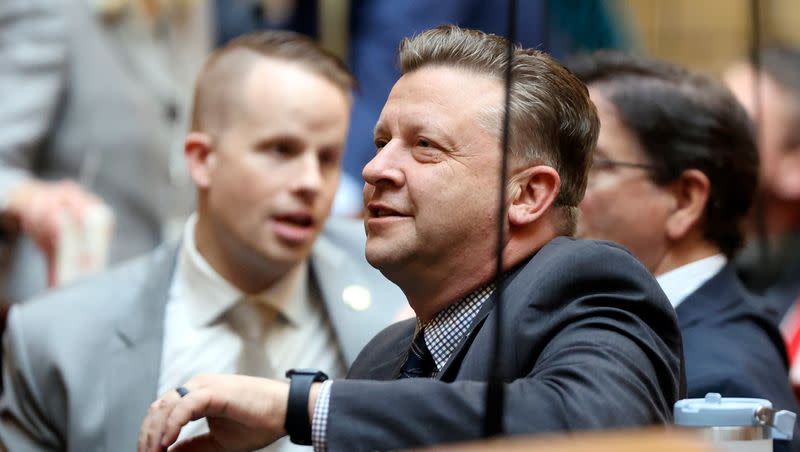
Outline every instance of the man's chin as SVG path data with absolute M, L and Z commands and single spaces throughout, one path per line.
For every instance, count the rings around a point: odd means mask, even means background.
M 292 266 L 300 263 L 309 257 L 313 245 L 314 239 L 302 242 L 293 241 L 289 242 L 283 241 L 276 237 L 272 237 L 270 241 L 264 241 L 255 245 L 254 249 L 256 250 L 263 260 L 275 263 L 281 265 L 287 265 Z
M 365 256 L 368 263 L 377 269 L 382 271 L 385 269 L 396 266 L 400 260 L 397 252 L 391 248 L 384 246 L 385 244 L 375 244 L 376 239 L 368 239 Z M 370 243 L 371 240 L 374 243 Z

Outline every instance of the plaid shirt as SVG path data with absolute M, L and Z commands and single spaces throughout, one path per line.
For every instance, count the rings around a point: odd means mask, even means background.
M 494 283 L 490 283 L 474 291 L 438 313 L 431 322 L 424 326 L 418 321 L 414 337 L 424 328 L 425 334 L 425 343 L 432 355 L 436 366 L 435 377 L 444 367 L 460 341 L 469 330 L 474 320 L 484 303 L 494 291 L 495 287 Z M 312 444 L 315 452 L 327 452 L 327 424 L 330 400 L 330 388 L 333 382 L 329 380 L 322 384 L 314 410 L 312 422 Z

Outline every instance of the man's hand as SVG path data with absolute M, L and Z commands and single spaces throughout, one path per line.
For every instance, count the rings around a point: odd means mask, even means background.
M 82 220 L 89 207 L 103 203 L 100 199 L 84 190 L 73 181 L 45 182 L 32 180 L 23 182 L 14 188 L 9 194 L 7 211 L 19 219 L 22 231 L 32 239 L 39 247 L 46 257 L 48 270 L 48 285 L 53 286 L 55 282 L 55 263 L 60 223 L 65 217 Z
M 253 377 L 230 375 L 196 376 L 183 386 L 189 391 L 182 399 L 175 390 L 167 392 L 151 405 L 141 427 L 138 443 L 138 452 L 162 452 L 177 440 L 181 428 L 190 421 L 206 417 L 210 428 L 209 433 L 180 443 L 170 450 L 174 452 L 185 451 L 250 451 L 264 447 L 286 435 L 284 428 L 288 401 L 289 383 Z

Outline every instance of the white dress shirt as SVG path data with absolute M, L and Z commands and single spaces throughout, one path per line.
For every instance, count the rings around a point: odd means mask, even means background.
M 698 289 L 705 283 L 716 275 L 727 263 L 727 258 L 722 254 L 717 254 L 682 266 L 661 275 L 656 278 L 659 284 L 671 303 L 673 308 L 677 308 L 687 297 Z
M 317 290 L 310 280 L 307 262 L 302 263 L 271 287 L 260 294 L 247 296 L 219 275 L 198 252 L 194 238 L 196 219 L 194 215 L 186 223 L 183 242 L 170 289 L 165 318 L 163 348 L 157 396 L 178 387 L 195 375 L 207 373 L 236 373 L 283 380 L 286 370 L 297 367 L 323 369 L 332 377 L 344 376 L 346 369 L 340 349 Z M 204 419 L 190 423 L 181 430 L 180 440 L 206 432 L 208 428 Z M 309 450 L 290 443 L 286 437 L 263 450 L 276 451 Z

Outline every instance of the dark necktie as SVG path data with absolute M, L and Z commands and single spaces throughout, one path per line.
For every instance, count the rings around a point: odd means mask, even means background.
M 424 330 L 421 330 L 414 339 L 411 345 L 406 362 L 401 369 L 398 379 L 411 378 L 431 378 L 435 369 L 435 364 L 432 356 L 425 343 L 424 336 Z

